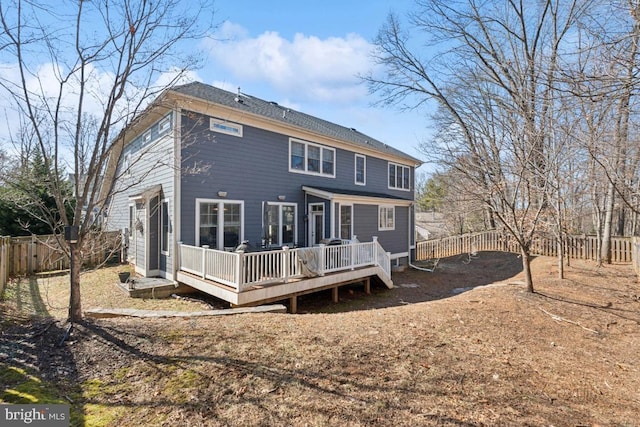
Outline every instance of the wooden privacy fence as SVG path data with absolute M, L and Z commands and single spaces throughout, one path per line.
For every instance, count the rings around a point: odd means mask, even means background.
M 46 235 L 42 236 L 8 237 L 0 237 L 0 294 L 2 293 L 9 277 L 32 274 L 42 272 L 65 270 L 69 268 L 69 260 L 65 252 L 59 245 L 54 235 Z M 120 249 L 121 242 L 120 231 L 102 233 L 87 241 L 83 249 L 84 262 L 86 266 L 92 266 L 100 264 Z
M 473 253 L 481 251 L 496 251 L 520 253 L 519 245 L 513 236 L 496 231 L 487 231 L 485 232 L 475 233 L 424 241 L 416 243 L 416 260 L 424 260 L 442 258 L 467 253 Z M 598 240 L 596 236 L 567 236 L 564 241 L 565 245 L 565 256 L 574 259 L 597 260 L 599 247 Z M 611 242 L 611 261 L 618 263 L 631 263 L 633 259 L 638 260 L 637 256 L 633 258 L 633 250 L 632 237 L 612 237 Z M 558 256 L 557 239 L 540 237 L 534 239 L 531 246 L 531 254 L 543 256 Z M 635 242 L 640 243 L 636 237 Z

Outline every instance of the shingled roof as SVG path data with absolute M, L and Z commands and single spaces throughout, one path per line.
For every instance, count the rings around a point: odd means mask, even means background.
M 250 95 L 234 93 L 199 82 L 194 82 L 175 87 L 171 91 L 235 109 L 240 111 L 247 112 L 262 116 L 278 122 L 286 123 L 303 129 L 380 152 L 403 158 L 415 164 L 422 163 L 419 160 L 378 140 L 362 133 L 353 128 L 349 128 L 282 106 L 274 102 L 266 101 Z

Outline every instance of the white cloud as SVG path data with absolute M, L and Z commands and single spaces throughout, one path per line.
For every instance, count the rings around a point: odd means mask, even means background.
M 202 79 L 197 72 L 189 70 L 185 71 L 176 67 L 172 67 L 169 71 L 162 73 L 158 78 L 154 84 L 155 87 L 160 88 L 164 88 L 170 86 L 182 85 L 188 83 L 196 81 L 202 81 Z
M 366 73 L 372 65 L 369 55 L 373 46 L 362 37 L 356 34 L 350 34 L 345 37 L 331 37 L 323 39 L 298 33 L 290 40 L 283 38 L 278 32 L 267 31 L 256 37 L 250 37 L 245 29 L 233 23 L 227 22 L 222 25 L 215 41 L 208 42 L 206 48 L 215 64 L 232 74 L 234 80 L 256 82 L 266 82 L 282 95 L 301 100 L 347 103 L 366 97 L 367 90 L 359 81 L 357 75 Z

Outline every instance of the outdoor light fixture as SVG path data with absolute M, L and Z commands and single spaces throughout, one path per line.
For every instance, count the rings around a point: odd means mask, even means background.
M 219 197 L 224 198 L 227 196 L 227 192 L 225 191 L 218 191 L 218 193 L 217 193 Z
M 284 201 L 286 198 L 286 196 L 284 195 L 279 195 L 278 198 L 279 201 Z

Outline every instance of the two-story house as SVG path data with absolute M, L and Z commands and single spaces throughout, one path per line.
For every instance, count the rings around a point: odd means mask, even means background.
M 163 277 L 193 286 L 236 304 L 246 304 L 258 301 L 239 298 L 236 294 L 256 288 L 257 283 L 287 283 L 299 281 L 303 274 L 298 268 L 311 257 L 320 283 L 308 289 L 324 288 L 362 277 L 362 267 L 390 263 L 406 263 L 414 244 L 413 234 L 414 172 L 419 160 L 352 128 L 345 127 L 248 95 L 230 92 L 198 82 L 167 90 L 127 129 L 123 131 L 113 151 L 114 162 L 107 171 L 115 180 L 106 225 L 109 229 L 127 229 L 129 258 L 139 275 Z M 298 253 L 296 248 L 318 248 L 330 238 L 340 239 L 344 245 L 324 248 L 334 253 Z M 278 292 L 263 293 L 260 302 L 302 291 L 291 286 Z M 253 251 L 242 254 L 233 250 L 246 239 Z M 372 245 L 359 249 L 346 245 L 357 241 Z M 277 259 L 266 259 L 269 253 L 282 254 L 282 246 L 288 252 Z M 346 273 L 329 281 L 328 274 Z

